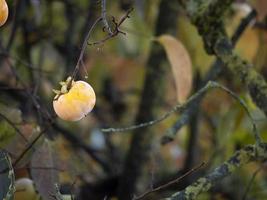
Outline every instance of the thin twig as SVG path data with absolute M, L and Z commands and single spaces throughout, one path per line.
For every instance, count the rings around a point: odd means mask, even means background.
M 253 129 L 253 133 L 257 144 L 260 144 L 262 140 L 258 132 L 256 124 L 248 108 L 248 106 L 243 99 L 242 99 L 237 95 L 229 89 L 224 86 L 219 84 L 215 82 L 211 82 L 213 83 L 215 87 L 219 88 L 226 92 L 236 100 L 242 107 L 244 109 L 252 124 Z
M 40 116 L 42 116 L 47 123 L 45 129 L 46 130 L 48 125 L 49 126 L 50 126 L 56 130 L 58 130 L 56 124 L 55 126 L 54 120 L 51 115 L 47 110 L 46 108 L 40 105 L 38 100 L 31 92 L 27 87 L 27 86 L 21 78 L 20 78 L 11 62 L 7 59 L 6 61 L 11 70 L 16 78 L 20 81 L 21 84 L 25 90 L 26 93 L 29 97 Z M 85 151 L 105 169 L 107 169 L 107 167 L 103 161 L 97 156 L 95 152 L 93 152 L 91 148 L 77 138 L 72 137 L 71 134 L 69 134 L 65 132 L 64 132 L 63 136 L 70 141 L 78 146 Z M 14 166 L 18 163 L 31 148 L 39 139 L 45 131 L 42 131 L 37 137 L 22 153 L 16 160 L 14 163 Z M 74 141 L 72 140 L 75 139 Z
M 245 30 L 252 21 L 253 20 L 255 20 L 255 18 L 257 15 L 257 13 L 255 9 L 252 9 L 250 13 L 245 17 L 242 19 L 239 25 L 235 31 L 231 38 L 231 41 L 233 45 L 237 45 L 236 44 L 240 37 L 244 32 Z
M 41 137 L 46 130 L 44 130 L 40 132 L 32 142 L 32 143 L 29 144 L 17 158 L 12 164 L 12 167 L 15 168 L 16 166 L 22 159 L 25 155 L 36 143 Z M 0 171 L 0 174 L 5 172 L 9 169 L 4 169 Z
M 76 146 L 84 150 L 87 154 L 91 156 L 91 158 L 97 162 L 104 170 L 105 171 L 110 173 L 111 172 L 110 165 L 103 159 L 99 157 L 96 150 L 89 146 L 82 140 L 78 137 L 73 134 L 68 130 L 56 123 L 51 123 L 53 124 L 50 124 L 53 129 L 59 132 L 61 132 L 66 139 L 71 142 L 74 147 Z
M 200 97 L 193 102 L 192 103 L 172 126 L 172 127 L 167 130 L 165 135 L 162 138 L 162 144 L 165 144 L 173 140 L 173 139 L 178 131 L 179 130 L 190 121 L 191 117 L 192 116 L 193 116 L 202 99 L 201 95 Z M 231 38 L 231 40 L 233 47 L 234 47 L 248 26 L 255 18 L 255 12 L 253 9 L 247 16 L 242 19 L 239 25 L 236 29 L 234 33 Z M 217 78 L 221 72 L 223 67 L 223 63 L 218 59 L 216 59 L 216 60 L 211 66 L 209 71 L 206 75 L 203 82 L 201 87 L 207 83 L 209 81 L 215 80 L 216 76 Z
M 164 189 L 168 188 L 170 186 L 179 182 L 186 177 L 197 171 L 205 165 L 205 162 L 202 162 L 202 163 L 195 167 L 190 170 L 181 176 L 176 179 L 173 180 L 169 182 L 154 189 L 148 191 L 139 196 L 133 198 L 133 200 L 140 200 L 149 195 L 152 193 L 157 192 Z
M 25 155 L 36 143 L 41 137 L 46 130 L 44 130 L 40 132 L 36 137 L 24 150 L 12 164 L 13 167 L 15 168 L 15 167 L 19 162 Z
M 0 117 L 1 117 L 9 124 L 14 128 L 17 133 L 19 133 L 19 134 L 27 144 L 29 141 L 28 140 L 23 134 L 16 126 L 15 124 L 4 115 L 1 113 L 0 112 Z
M 98 45 L 102 44 L 108 40 L 116 36 L 120 33 L 125 34 L 124 32 L 123 32 L 119 29 L 121 25 L 126 19 L 130 17 L 129 15 L 133 10 L 133 8 L 129 9 L 123 17 L 117 23 L 114 17 L 112 17 L 112 23 L 114 23 L 115 27 L 114 31 L 111 31 L 111 29 L 107 21 L 106 16 L 106 10 L 105 1 L 102 1 L 102 16 L 96 19 L 96 20 L 91 27 L 86 36 L 84 40 L 80 54 L 76 65 L 72 75 L 71 78 L 72 78 L 68 87 L 68 89 L 71 85 L 73 79 L 74 80 L 76 77 L 80 67 L 82 64 L 83 57 L 86 49 L 87 45 Z M 95 27 L 100 21 L 103 21 L 104 25 L 104 32 L 106 28 L 107 29 L 109 33 L 104 39 L 91 43 L 89 43 L 89 39 L 91 35 L 91 34 Z
M 73 80 L 75 79 L 80 67 L 81 62 L 83 58 L 84 54 L 85 51 L 87 46 L 88 40 L 94 28 L 102 19 L 102 17 L 97 18 L 96 20 L 88 32 L 84 40 L 82 47 L 77 63 L 73 72 L 72 76 L 71 76 L 72 78 L 70 82 L 71 85 L 72 81 Z
M 25 90 L 26 93 L 29 97 L 34 106 L 39 114 L 47 123 L 45 129 L 46 131 L 47 127 L 48 126 L 52 126 L 56 131 L 58 127 L 55 125 L 54 120 L 51 115 L 46 108 L 41 106 L 38 100 L 31 92 L 27 87 L 27 86 L 17 73 L 14 67 L 11 62 L 7 59 L 6 61 L 11 70 L 16 78 L 20 81 L 21 84 Z M 64 132 L 63 136 L 65 136 L 65 138 L 79 146 L 79 148 L 83 149 L 85 151 L 105 169 L 107 169 L 106 165 L 103 166 L 102 164 L 105 164 L 92 150 L 91 148 L 81 141 L 78 143 L 76 142 L 80 140 L 77 138 L 72 137 L 71 134 Z M 38 140 L 45 131 L 42 131 L 38 137 L 36 141 L 35 140 L 30 144 L 30 148 L 26 148 L 23 152 L 17 159 L 15 162 L 15 166 L 24 156 Z M 72 140 L 75 139 L 74 141 Z
M 209 191 L 216 183 L 222 181 L 222 179 L 232 174 L 243 166 L 251 162 L 257 161 L 262 162 L 266 160 L 267 156 L 266 152 L 267 148 L 267 143 L 262 143 L 259 145 L 248 145 L 234 152 L 234 153 L 231 157 L 204 176 L 199 178 L 195 181 L 182 190 L 181 191 L 177 191 L 168 198 L 163 199 L 166 200 L 175 200 L 179 199 L 188 200 L 192 200 L 197 199 L 198 195 L 205 192 Z
M 29 97 L 38 113 L 46 119 L 46 120 L 50 121 L 53 119 L 47 110 L 47 109 L 42 108 L 37 99 L 32 93 L 28 87 L 27 86 L 25 82 L 21 79 L 12 63 L 11 63 L 9 59 L 5 59 L 5 61 L 9 67 L 16 79 L 17 80 L 19 80 L 22 86 L 25 90 L 26 93 Z
M 50 126 L 56 130 L 57 130 L 56 125 L 55 127 L 54 117 L 52 117 L 49 111 L 43 106 L 39 103 L 39 101 L 36 96 L 33 95 L 31 91 L 27 86 L 27 85 L 20 77 L 15 68 L 9 59 L 5 59 L 5 61 L 9 67 L 16 79 L 16 80 L 20 81 L 21 84 L 30 100 L 33 104 L 37 112 L 43 119 L 47 124 L 43 125 L 45 130 L 40 133 L 29 146 L 25 148 L 21 154 L 18 157 L 13 164 L 15 167 L 17 164 L 34 145 L 39 139 L 45 131 Z M 89 155 L 97 162 L 107 171 L 108 171 L 107 166 L 107 164 L 102 161 L 96 153 L 91 148 L 78 138 L 70 136 L 73 134 L 69 134 L 63 131 L 62 135 L 74 145 L 76 145 L 80 148 L 82 149 Z M 82 60 L 83 54 L 85 50 L 87 42 L 86 40 L 83 45 L 83 49 L 80 56 L 79 60 Z M 0 45 L 0 47 L 1 51 L 6 52 L 6 50 Z M 100 18 L 94 23 L 96 24 L 102 19 Z M 90 36 L 91 30 L 88 33 L 88 37 Z M 78 67 L 76 65 L 77 69 L 76 69 L 78 72 Z M 71 139 L 75 139 L 74 141 Z
M 189 98 L 185 104 L 178 104 L 174 106 L 171 110 L 160 117 L 154 120 L 131 126 L 122 128 L 111 128 L 101 129 L 102 132 L 123 132 L 127 131 L 141 128 L 149 126 L 151 126 L 162 121 L 166 119 L 174 113 L 179 111 L 183 111 L 186 108 L 200 96 L 204 95 L 207 91 L 208 90 L 214 88 L 218 88 L 226 92 L 236 100 L 243 107 L 251 121 L 253 128 L 253 132 L 257 143 L 261 143 L 261 139 L 257 130 L 256 124 L 245 102 L 240 98 L 233 92 L 227 88 L 214 81 L 209 81 L 208 83 L 197 92 Z
M 104 38 L 98 41 L 92 43 L 88 43 L 88 45 L 100 45 L 107 41 L 108 40 L 116 36 L 120 33 L 124 35 L 125 35 L 127 34 L 122 31 L 121 31 L 120 27 L 124 21 L 128 18 L 130 18 L 129 14 L 133 11 L 133 8 L 129 9 L 121 19 L 117 22 L 115 18 L 112 15 L 112 23 L 115 25 L 114 30 L 112 33 L 113 34 L 109 34 Z
M 199 96 L 203 94 L 209 89 L 212 87 L 213 87 L 210 81 L 208 84 L 207 84 L 196 93 L 191 96 L 184 104 L 179 104 L 175 105 L 172 109 L 157 119 L 146 122 L 131 126 L 120 128 L 105 128 L 100 130 L 103 132 L 123 132 L 141 128 L 151 126 L 162 121 L 166 119 L 174 113 L 180 111 L 181 111 L 187 107 L 191 102 Z
M 102 20 L 104 25 L 105 31 L 106 29 L 111 36 L 113 34 L 113 32 L 110 27 L 107 19 L 106 12 L 106 0 L 102 0 L 101 7 L 102 13 L 101 11 Z

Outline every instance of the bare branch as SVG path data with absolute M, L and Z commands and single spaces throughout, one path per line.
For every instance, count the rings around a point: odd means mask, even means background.
M 111 32 L 113 33 L 110 33 L 104 38 L 98 41 L 92 43 L 88 43 L 88 45 L 100 45 L 107 41 L 108 40 L 118 35 L 118 34 L 122 34 L 125 35 L 127 34 L 122 31 L 121 31 L 120 27 L 127 18 L 130 18 L 129 14 L 133 11 L 133 8 L 129 9 L 121 19 L 117 22 L 115 18 L 112 15 L 112 23 L 113 23 L 115 27 L 114 26 L 114 31 Z M 104 32 L 107 28 L 105 26 L 104 28 Z M 108 28 L 108 29 L 111 29 L 109 25 Z M 102 17 L 101 19 L 103 19 Z
M 192 116 L 193 116 L 203 97 L 204 96 L 199 96 L 199 98 L 195 99 L 195 101 L 189 106 L 186 109 L 179 118 L 172 126 L 172 127 L 167 130 L 165 134 L 162 138 L 162 144 L 165 144 L 172 141 L 178 131 L 179 130 L 190 121 L 191 117 Z M 250 24 L 252 20 L 255 20 L 256 15 L 255 10 L 252 10 L 247 16 L 242 19 L 239 25 L 232 36 L 231 40 L 234 47 L 238 41 L 245 31 L 249 24 Z M 216 79 L 220 74 L 223 68 L 223 64 L 218 58 L 210 67 L 209 71 L 206 75 L 201 85 L 205 85 L 208 81 L 212 81 Z
M 150 190 L 139 196 L 133 198 L 133 200 L 140 200 L 144 198 L 152 193 L 160 191 L 169 187 L 170 186 L 175 184 L 179 182 L 186 177 L 197 171 L 205 165 L 205 162 L 202 162 L 202 163 L 193 168 L 181 176 L 176 179 L 169 182 L 154 189 Z
M 71 77 L 72 77 L 70 83 L 75 79 L 80 67 L 83 63 L 83 58 L 87 45 L 98 45 L 102 44 L 108 40 L 116 36 L 120 33 L 125 34 L 125 33 L 120 30 L 120 26 L 128 17 L 129 19 L 129 14 L 132 12 L 133 8 L 127 11 L 125 15 L 121 18 L 119 22 L 116 22 L 116 20 L 113 16 L 112 22 L 115 26 L 115 28 L 113 32 L 110 27 L 106 18 L 106 4 L 105 0 L 103 0 L 102 3 L 102 16 L 96 19 L 96 20 L 89 30 L 84 40 L 80 54 L 76 65 Z M 104 31 L 107 30 L 109 34 L 104 38 L 101 40 L 91 43 L 89 43 L 89 39 L 95 27 L 100 21 L 103 21 L 104 25 Z M 70 88 L 70 85 L 67 87 Z
M 253 131 L 255 138 L 258 143 L 262 141 L 258 133 L 256 125 L 254 120 L 249 111 L 248 107 L 245 102 L 234 93 L 232 91 L 216 82 L 210 81 L 202 88 L 197 92 L 190 97 L 184 104 L 178 104 L 174 106 L 171 110 L 160 117 L 154 120 L 135 125 L 123 128 L 113 128 L 101 129 L 102 132 L 123 132 L 127 131 L 141 128 L 149 126 L 151 126 L 162 121 L 166 119 L 174 113 L 180 111 L 178 112 L 183 112 L 187 107 L 189 105 L 201 96 L 203 96 L 209 89 L 216 88 L 220 89 L 226 92 L 231 96 L 238 102 L 239 102 L 242 107 L 246 112 L 248 116 L 249 117 L 253 127 Z
M 215 184 L 220 181 L 224 178 L 232 174 L 233 172 L 241 167 L 246 164 L 253 161 L 258 161 L 262 162 L 266 160 L 267 158 L 267 143 L 261 143 L 257 145 L 250 145 L 246 146 L 238 151 L 235 152 L 229 159 L 209 173 L 203 177 L 200 178 L 196 181 L 190 185 L 188 186 L 183 190 L 175 193 L 170 197 L 165 199 L 166 200 L 175 200 L 179 199 L 188 200 L 193 200 L 197 198 L 199 194 L 200 194 L 207 191 Z
M 27 144 L 28 142 L 28 140 L 23 134 L 16 126 L 13 122 L 4 115 L 1 113 L 0 112 L 0 117 L 2 117 L 6 122 L 12 126 L 15 130 L 23 139 Z

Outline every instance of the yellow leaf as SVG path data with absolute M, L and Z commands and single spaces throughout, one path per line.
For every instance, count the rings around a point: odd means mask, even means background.
M 177 94 L 177 99 L 179 103 L 181 103 L 185 102 L 187 98 L 190 93 L 192 86 L 192 67 L 191 60 L 187 51 L 182 43 L 177 39 L 172 36 L 168 35 L 161 35 L 156 39 L 164 48 L 166 52 L 169 62 L 170 62 L 175 81 L 176 88 Z
M 253 24 L 250 24 L 241 36 L 236 45 L 236 52 L 249 62 L 253 62 L 256 55 L 257 55 L 260 44 L 259 43 L 259 33 L 257 29 L 253 28 Z M 241 20 L 248 15 L 251 11 L 251 6 L 246 3 L 236 3 L 232 5 L 236 13 L 232 16 L 227 25 L 227 31 L 229 35 L 233 35 L 239 25 Z
M 252 27 L 248 27 L 241 37 L 237 44 L 236 49 L 239 54 L 245 59 L 249 62 L 253 62 L 254 59 L 258 52 L 259 46 L 260 48 L 259 39 L 259 35 L 258 31 L 252 28 Z

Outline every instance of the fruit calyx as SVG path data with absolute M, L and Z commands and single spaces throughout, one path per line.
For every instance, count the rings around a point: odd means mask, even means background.
M 53 89 L 53 91 L 56 95 L 54 99 L 54 101 L 58 100 L 59 97 L 64 94 L 68 93 L 72 86 L 73 86 L 74 82 L 73 78 L 69 76 L 66 80 L 67 81 L 62 81 L 58 83 L 61 85 L 61 89 L 59 90 Z

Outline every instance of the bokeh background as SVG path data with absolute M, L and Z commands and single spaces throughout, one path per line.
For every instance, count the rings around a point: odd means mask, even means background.
M 155 81 L 162 75 L 157 87 L 161 95 L 157 95 L 157 102 L 151 102 L 154 106 L 150 120 L 156 119 L 172 109 L 177 103 L 175 81 L 167 55 L 162 54 L 156 59 L 155 48 L 164 52 L 162 47 L 155 40 L 155 36 L 163 34 L 173 34 L 186 48 L 192 63 L 193 88 L 190 94 L 194 94 L 201 86 L 215 59 L 206 53 L 202 41 L 196 29 L 190 22 L 184 10 L 174 1 L 170 1 L 177 15 L 171 22 L 164 22 L 163 1 L 157 0 L 119 0 L 107 1 L 107 18 L 111 25 L 113 17 L 118 21 L 131 7 L 135 8 L 119 28 L 127 35 L 120 34 L 98 45 L 87 45 L 82 65 L 76 78 L 90 83 L 96 92 L 97 102 L 93 111 L 85 118 L 77 122 L 67 122 L 57 118 L 53 110 L 52 102 L 55 95 L 51 89 L 59 89 L 59 82 L 65 79 L 73 73 L 86 35 L 94 22 L 101 14 L 101 1 L 87 0 L 8 0 L 9 12 L 8 22 L 0 28 L 0 146 L 8 152 L 15 162 L 28 145 L 42 132 L 41 137 L 14 167 L 16 179 L 28 177 L 48 192 L 56 181 L 59 185 L 63 194 L 74 193 L 77 199 L 117 199 L 118 189 L 126 176 L 125 169 L 134 134 L 146 134 L 147 129 L 109 133 L 105 133 L 100 129 L 110 127 L 119 128 L 137 124 L 136 116 L 141 112 L 146 113 L 146 107 L 140 109 L 144 88 L 146 76 L 152 68 L 151 64 L 160 57 L 160 67 L 158 71 L 154 69 Z M 152 126 L 148 131 L 154 133 L 146 139 L 145 160 L 137 154 L 133 159 L 140 163 L 140 170 L 136 182 L 136 191 L 133 195 L 137 196 L 154 187 L 167 183 L 203 162 L 205 166 L 184 178 L 178 183 L 147 196 L 146 199 L 159 199 L 183 188 L 225 161 L 236 151 L 247 144 L 254 143 L 251 122 L 241 105 L 225 92 L 218 90 L 210 90 L 202 100 L 191 119 L 176 132 L 172 141 L 162 144 L 162 139 L 180 118 L 180 113 L 175 113 L 165 120 Z M 233 35 L 240 23 L 252 10 L 256 10 L 257 14 L 240 37 L 236 46 L 237 52 L 246 60 L 252 63 L 254 68 L 266 78 L 267 74 L 267 2 L 263 0 L 235 1 L 225 18 L 228 35 Z M 229 177 L 222 180 L 208 192 L 201 195 L 198 199 L 267 199 L 266 165 L 262 163 L 252 163 L 241 168 Z M 215 80 L 230 89 L 246 102 L 262 137 L 267 140 L 265 116 L 253 103 L 244 85 L 224 67 Z M 106 37 L 107 33 L 103 31 L 103 25 L 101 21 L 93 30 L 87 43 L 98 41 Z M 169 24 L 172 30 L 165 30 L 163 24 Z M 145 95 L 152 100 L 154 96 Z M 40 170 L 40 166 L 48 167 Z M 45 180 L 39 177 L 47 176 Z M 28 141 L 23 140 L 22 134 Z

